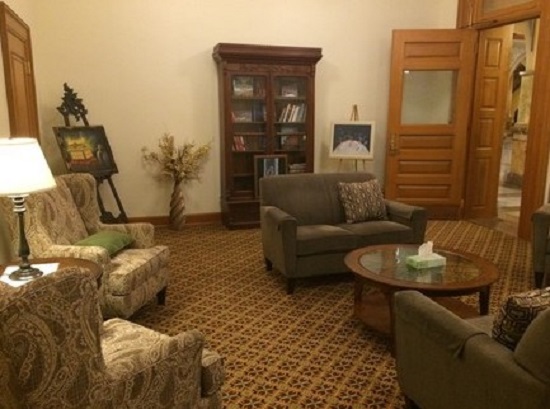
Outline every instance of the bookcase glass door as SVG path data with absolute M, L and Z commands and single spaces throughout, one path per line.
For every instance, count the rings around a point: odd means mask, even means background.
M 308 106 L 307 102 L 308 90 L 308 78 L 299 76 L 273 76 L 274 113 L 275 117 L 273 124 L 273 130 L 272 134 L 274 135 L 273 146 L 274 153 L 281 154 L 285 154 L 287 158 L 288 173 L 301 173 L 306 171 L 306 159 L 307 125 Z
M 267 145 L 267 114 L 266 93 L 267 77 L 262 75 L 239 75 L 231 75 L 231 131 L 232 138 L 227 141 L 232 143 L 230 149 L 232 153 L 233 183 L 231 195 L 235 197 L 254 197 L 254 174 L 253 159 L 254 155 L 265 152 Z

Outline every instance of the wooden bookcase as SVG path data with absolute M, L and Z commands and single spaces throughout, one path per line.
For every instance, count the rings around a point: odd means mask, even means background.
M 219 43 L 214 47 L 213 56 L 218 68 L 221 137 L 221 207 L 223 224 L 229 228 L 257 227 L 259 223 L 259 199 L 258 180 L 265 175 L 304 172 L 314 172 L 314 130 L 315 66 L 322 56 L 320 48 L 311 48 Z

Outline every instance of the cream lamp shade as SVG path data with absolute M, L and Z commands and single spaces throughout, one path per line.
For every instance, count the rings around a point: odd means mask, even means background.
M 29 193 L 47 190 L 55 187 L 56 183 L 39 144 L 36 139 L 27 137 L 20 137 L 16 138 L 0 138 L 0 196 L 19 197 L 28 195 Z

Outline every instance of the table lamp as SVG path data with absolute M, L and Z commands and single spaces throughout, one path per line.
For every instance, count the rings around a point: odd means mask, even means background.
M 19 233 L 19 255 L 21 259 L 18 269 L 10 274 L 9 279 L 16 281 L 26 281 L 34 279 L 42 275 L 41 271 L 30 264 L 28 259 L 30 252 L 28 243 L 25 234 L 24 222 L 25 204 L 25 199 L 30 193 L 43 191 L 54 188 L 56 184 L 37 139 L 25 137 L 0 138 L 0 196 L 6 196 L 12 199 L 14 206 L 14 212 L 18 215 Z

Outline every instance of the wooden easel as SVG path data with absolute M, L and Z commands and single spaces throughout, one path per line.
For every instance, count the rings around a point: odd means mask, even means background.
M 352 105 L 352 113 L 351 111 L 350 121 L 359 121 L 359 117 L 357 104 Z M 358 164 L 360 160 L 360 159 L 355 159 L 355 171 L 358 172 Z M 339 165 L 338 170 L 340 171 L 344 159 L 339 159 Z M 365 159 L 361 159 L 362 165 L 364 171 L 366 168 Z
M 112 174 L 92 174 L 97 181 L 97 192 L 96 192 L 101 214 L 100 219 L 103 223 L 127 223 L 128 219 L 123 207 L 122 203 L 118 195 L 117 191 L 111 178 Z M 77 98 L 77 95 L 65 82 L 64 87 L 64 95 L 62 99 L 63 103 L 56 109 L 61 113 L 64 118 L 65 126 L 70 128 L 70 115 L 74 116 L 76 121 L 82 120 L 85 126 L 90 126 L 86 117 L 88 112 L 83 103 L 81 98 Z M 119 210 L 119 215 L 115 217 L 112 212 L 106 211 L 104 204 L 99 191 L 99 186 L 106 180 L 107 180 Z

